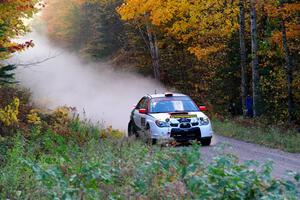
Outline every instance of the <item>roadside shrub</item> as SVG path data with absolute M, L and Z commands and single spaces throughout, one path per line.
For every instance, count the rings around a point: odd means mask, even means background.
M 30 101 L 30 93 L 24 89 L 16 87 L 1 87 L 0 88 L 0 136 L 13 136 L 20 132 L 28 139 L 35 138 L 35 134 L 38 132 L 47 132 L 50 130 L 56 134 L 66 137 L 72 137 L 76 140 L 78 144 L 82 144 L 90 138 L 89 136 L 91 132 L 99 137 L 101 126 L 92 126 L 88 120 L 80 120 L 75 108 L 65 106 L 59 107 L 54 110 L 44 110 L 40 108 L 38 109 L 34 107 Z M 102 135 L 110 135 L 118 137 L 121 137 L 122 133 L 111 128 L 109 128 L 102 131 L 107 133 Z
M 14 98 L 12 102 L 8 105 L 2 109 L 0 107 L 0 123 L 2 123 L 2 125 L 7 126 L 7 127 L 18 122 L 18 120 L 17 116 L 19 112 L 19 106 L 20 102 L 18 98 Z
M 14 99 L 17 98 L 19 99 L 19 111 L 18 118 L 20 122 L 26 121 L 26 116 L 28 112 L 32 109 L 32 105 L 30 101 L 31 99 L 31 94 L 29 90 L 21 87 L 15 86 L 0 86 L 0 108 L 3 108 L 13 102 Z
M 30 91 L 27 89 L 21 87 L 15 86 L 0 86 L 0 99 L 1 99 L 0 103 L 0 107 L 5 107 L 3 106 L 10 104 L 13 99 L 17 97 L 20 101 L 20 105 L 28 105 L 30 101 L 31 95 Z
M 257 171 L 253 170 L 253 166 L 257 167 L 257 163 L 249 162 L 240 165 L 233 155 L 219 155 L 210 163 L 203 162 L 198 145 L 175 148 L 164 148 L 157 146 L 149 146 L 139 141 L 128 139 L 119 140 L 111 139 L 101 139 L 99 133 L 92 133 L 90 127 L 75 121 L 71 130 L 89 132 L 88 139 L 80 143 L 73 137 L 66 137 L 52 131 L 42 132 L 37 128 L 31 130 L 31 138 L 26 139 L 23 135 L 19 134 L 12 138 L 13 147 L 8 151 L 5 163 L 0 169 L 0 199 L 21 199 L 296 199 L 300 198 L 299 175 L 293 174 L 295 180 L 276 180 L 271 177 L 272 167 L 270 163 L 261 166 Z
M 32 105 L 30 103 L 30 92 L 27 90 L 22 88 L 11 86 L 0 86 L 0 135 L 4 136 L 7 135 L 12 135 L 16 133 L 19 129 L 26 128 L 26 126 L 24 122 L 26 123 L 26 116 L 30 109 L 32 109 Z
M 101 131 L 100 137 L 103 138 L 107 138 L 120 139 L 124 137 L 125 137 L 125 133 L 117 129 L 113 129 L 112 126 L 107 127 L 109 128 L 103 129 Z
M 32 109 L 27 116 L 27 123 L 30 124 L 37 125 L 41 124 L 41 117 L 40 119 L 39 114 L 37 110 L 36 109 Z

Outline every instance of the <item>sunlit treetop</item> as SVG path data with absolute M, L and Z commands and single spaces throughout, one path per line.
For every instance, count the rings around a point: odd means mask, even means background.
M 200 59 L 223 48 L 224 39 L 229 38 L 234 31 L 238 29 L 238 22 L 237 18 L 238 14 L 238 4 L 236 1 L 218 0 L 125 0 L 122 6 L 117 9 L 123 20 L 133 21 L 139 23 L 149 23 L 161 29 L 169 36 L 171 36 L 177 39 L 181 42 L 189 45 L 189 51 L 194 54 Z

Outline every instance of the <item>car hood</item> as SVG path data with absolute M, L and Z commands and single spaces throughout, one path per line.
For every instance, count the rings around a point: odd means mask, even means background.
M 171 114 L 169 113 L 150 113 L 148 114 L 158 120 L 163 121 L 167 120 L 165 119 L 169 119 L 171 118 Z M 190 115 L 190 117 L 186 117 L 191 119 L 194 118 L 207 118 L 207 117 L 204 113 L 200 112 L 188 112 L 188 114 L 177 114 L 180 115 Z

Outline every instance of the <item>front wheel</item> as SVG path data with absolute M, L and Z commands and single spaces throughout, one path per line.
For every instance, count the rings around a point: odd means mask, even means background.
M 213 138 L 201 138 L 200 141 L 202 146 L 209 146 L 211 143 L 211 139 Z
M 146 143 L 150 145 L 150 144 L 153 145 L 157 144 L 157 139 L 151 138 L 151 132 L 149 124 L 147 124 L 145 131 L 145 135 Z

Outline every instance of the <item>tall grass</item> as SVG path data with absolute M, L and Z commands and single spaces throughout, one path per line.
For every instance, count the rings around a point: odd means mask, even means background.
M 264 145 L 268 147 L 276 148 L 281 149 L 285 151 L 295 153 L 295 152 L 300 153 L 300 134 L 295 131 L 291 129 L 281 129 L 273 127 L 267 127 L 247 126 L 234 122 L 236 121 L 230 120 L 220 121 L 215 119 L 213 121 L 213 125 L 214 130 L 217 134 L 242 140 L 248 142 Z

